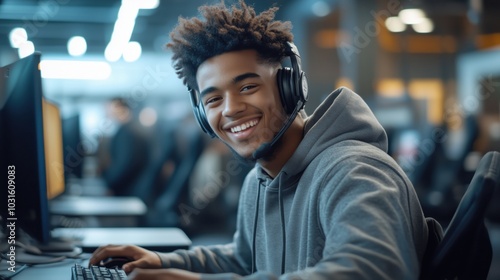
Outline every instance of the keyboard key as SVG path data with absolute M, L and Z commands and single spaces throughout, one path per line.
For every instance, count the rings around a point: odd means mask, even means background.
M 127 278 L 126 273 L 122 269 L 114 268 L 110 268 L 95 266 L 91 266 L 90 268 L 84 267 L 79 264 L 75 264 L 72 268 L 72 280 L 126 280 Z

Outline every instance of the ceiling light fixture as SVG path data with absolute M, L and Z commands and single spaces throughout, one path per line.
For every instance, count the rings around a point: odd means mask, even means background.
M 410 25 L 419 23 L 422 19 L 426 17 L 424 11 L 420 9 L 413 8 L 411 9 L 404 9 L 399 12 L 398 16 L 403 23 Z
M 389 17 L 385 20 L 385 24 L 388 30 L 392 32 L 402 32 L 406 30 L 406 24 L 405 24 L 401 21 L 399 17 L 395 17 L 395 16 L 393 17 Z
M 123 57 L 126 62 L 133 62 L 139 59 L 141 55 L 142 51 L 142 49 L 140 43 L 133 41 L 135 42 L 129 42 L 126 47 L 123 53 Z
M 134 28 L 139 9 L 153 9 L 159 6 L 159 0 L 146 0 L 142 1 L 132 0 L 122 0 L 117 19 L 115 23 L 111 39 L 105 50 L 105 59 L 111 62 L 116 62 L 122 57 L 129 42 Z
M 33 42 L 29 41 L 26 41 L 19 46 L 18 51 L 19 58 L 23 58 L 28 56 L 34 53 L 35 49 Z
M 130 39 L 135 25 L 135 21 L 138 13 L 138 8 L 134 5 L 131 4 L 127 5 L 130 1 L 123 1 L 118 13 L 118 17 L 115 23 L 111 39 L 107 46 L 105 50 L 105 57 L 108 61 L 113 62 L 118 61 L 122 55 L 124 50 Z
M 29 40 L 28 39 L 28 38 L 26 30 L 23 28 L 18 27 L 13 29 L 10 31 L 9 36 L 10 45 L 14 48 L 18 48 L 24 43 Z
M 323 17 L 328 15 L 331 11 L 329 6 L 325 1 L 321 1 L 321 0 L 320 1 L 316 1 L 311 7 L 313 14 L 318 17 Z
M 127 0 L 137 4 L 139 9 L 156 9 L 159 5 L 159 0 L 143 0 L 139 1 L 135 0 Z
M 431 19 L 427 18 L 423 18 L 421 21 L 415 24 L 412 24 L 412 27 L 416 32 L 421 33 L 429 33 L 433 31 L 434 27 L 434 25 Z
M 75 57 L 84 55 L 86 52 L 87 48 L 87 44 L 85 38 L 81 36 L 75 36 L 69 39 L 67 44 L 68 52 L 71 56 L 75 56 Z

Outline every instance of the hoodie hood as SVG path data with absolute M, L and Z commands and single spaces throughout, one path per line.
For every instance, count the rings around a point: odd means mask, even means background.
M 365 102 L 359 95 L 347 88 L 341 87 L 329 95 L 305 121 L 304 133 L 304 137 L 297 149 L 290 159 L 285 165 L 281 171 L 289 177 L 294 177 L 302 172 L 316 156 L 326 149 L 326 148 L 347 140 L 356 140 L 370 144 L 386 152 L 388 148 L 388 142 L 386 133 L 382 126 L 377 120 L 371 110 Z M 262 175 L 266 174 L 259 168 L 258 174 Z

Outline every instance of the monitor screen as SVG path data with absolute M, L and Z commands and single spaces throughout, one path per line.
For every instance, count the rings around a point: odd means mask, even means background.
M 43 123 L 45 160 L 47 184 L 47 195 L 49 200 L 58 196 L 64 192 L 65 188 L 64 170 L 62 125 L 60 111 L 58 106 L 44 98 L 42 99 L 43 111 Z
M 419 154 L 419 150 L 421 142 L 421 137 L 420 133 L 417 129 L 409 127 L 411 128 L 403 128 L 392 131 L 389 140 L 389 152 L 396 160 L 400 165 L 413 164 L 418 160 L 416 158 Z
M 83 178 L 83 158 L 81 133 L 80 118 L 80 114 L 75 114 L 75 115 L 64 117 L 62 120 L 62 125 L 64 149 L 63 148 L 64 156 L 64 168 L 66 181 L 68 182 L 68 179 L 75 178 Z
M 21 230 L 40 243 L 47 243 L 50 239 L 50 226 L 46 182 L 46 173 L 44 152 L 41 75 L 39 67 L 41 53 L 35 53 L 0 69 L 0 135 L 3 151 L 0 169 L 3 177 L 1 181 L 1 193 L 0 214 L 5 220 L 15 222 L 16 232 Z M 4 203 L 9 195 L 9 204 Z M 9 180 L 5 180 L 9 174 Z

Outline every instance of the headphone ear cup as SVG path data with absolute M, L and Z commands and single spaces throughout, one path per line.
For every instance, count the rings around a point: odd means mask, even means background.
M 193 107 L 194 114 L 197 121 L 200 126 L 205 133 L 209 134 L 212 138 L 216 137 L 215 133 L 214 133 L 209 124 L 205 114 L 204 110 L 198 106 L 194 106 L 196 107 Z
M 297 94 L 295 89 L 295 85 L 293 81 L 293 74 L 291 69 L 287 67 L 282 67 L 284 68 L 279 69 L 277 75 L 279 92 L 281 101 L 286 113 L 290 115 L 293 111 L 298 101 L 297 97 L 296 99 Z

